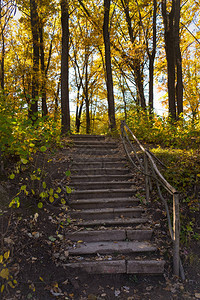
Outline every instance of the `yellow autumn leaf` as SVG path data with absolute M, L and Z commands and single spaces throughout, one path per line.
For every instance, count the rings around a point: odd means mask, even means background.
M 1 293 L 3 293 L 5 286 L 6 285 L 2 285 L 1 288 Z
M 0 258 L 0 263 L 3 263 L 3 255 L 1 255 Z
M 10 254 L 10 250 L 8 251 L 4 254 L 4 258 L 7 259 L 9 258 Z
M 4 279 L 8 280 L 9 276 L 9 272 L 8 268 L 4 268 L 6 269 L 2 269 L 0 273 L 0 277 L 2 277 Z
M 15 287 L 11 281 L 8 281 L 8 285 L 9 284 L 11 288 L 15 288 Z

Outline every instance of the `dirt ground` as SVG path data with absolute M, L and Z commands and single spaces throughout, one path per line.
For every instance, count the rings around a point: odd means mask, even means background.
M 42 209 L 37 208 L 38 198 L 34 195 L 20 193 L 20 207 L 11 210 L 5 207 L 1 207 L 0 223 L 1 245 L 1 254 L 9 253 L 9 258 L 4 257 L 0 264 L 0 272 L 6 269 L 7 275 L 0 277 L 1 287 L 5 286 L 0 297 L 3 300 L 29 299 L 36 300 L 70 299 L 95 300 L 118 299 L 136 300 L 151 299 L 155 300 L 182 299 L 200 299 L 200 241 L 191 239 L 188 244 L 181 246 L 181 256 L 185 272 L 186 280 L 182 281 L 172 275 L 171 243 L 167 229 L 166 218 L 161 204 L 155 200 L 148 206 L 157 228 L 154 237 L 159 242 L 160 247 L 167 262 L 163 276 L 108 275 L 90 275 L 69 269 L 64 266 L 67 259 L 67 255 L 63 245 L 71 242 L 67 238 L 67 233 L 71 226 L 69 213 L 66 205 L 60 205 L 58 200 L 56 204 L 46 203 Z M 24 171 L 17 174 L 14 179 L 3 179 L 2 184 L 8 192 L 11 199 L 19 192 L 19 187 L 26 184 L 27 191 L 31 191 L 32 186 L 28 184 L 30 175 L 39 168 L 43 170 L 46 186 L 54 188 L 66 184 L 68 179 L 63 175 L 69 169 L 69 160 L 66 156 L 66 148 L 51 153 L 41 154 L 37 156 L 31 167 L 24 166 Z M 138 184 L 141 188 L 140 195 L 144 194 L 143 181 L 138 174 Z M 13 164 L 8 166 L 6 172 L 7 176 L 12 172 Z M 35 182 L 34 190 L 40 190 L 40 184 Z M 199 212 L 195 213 L 196 220 L 199 220 Z M 63 191 L 62 197 L 66 196 Z

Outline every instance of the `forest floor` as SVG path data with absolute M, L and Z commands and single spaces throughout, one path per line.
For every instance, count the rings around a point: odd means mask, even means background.
M 186 280 L 182 281 L 172 275 L 171 241 L 168 234 L 166 218 L 161 204 L 157 201 L 152 201 L 149 208 L 157 225 L 157 237 L 161 236 L 160 243 L 164 250 L 167 262 L 164 275 L 160 276 L 110 275 L 91 275 L 64 268 L 65 261 L 67 261 L 67 253 L 63 248 L 63 244 L 70 243 L 67 239 L 67 230 L 71 225 L 67 205 L 58 205 L 46 204 L 42 209 L 38 209 L 34 197 L 26 194 L 22 188 L 20 195 L 21 206 L 12 210 L 1 206 L 0 224 L 1 242 L 1 253 L 8 253 L 0 259 L 0 279 L 2 292 L 0 298 L 4 300 L 28 299 L 47 300 L 60 299 L 95 300 L 118 299 L 136 300 L 149 299 L 157 300 L 180 299 L 200 299 L 200 240 L 190 240 L 187 245 L 181 245 L 181 255 L 186 276 Z M 34 175 L 35 170 L 41 169 L 45 175 L 45 182 L 49 188 L 56 188 L 59 182 L 63 182 L 64 174 L 68 169 L 69 160 L 65 157 L 68 149 L 62 148 L 50 153 L 46 152 L 37 155 L 31 167 L 24 166 L 24 170 L 16 175 L 14 179 L 3 179 L 1 185 L 6 188 L 11 198 L 17 194 L 22 186 L 26 185 L 26 191 L 39 188 L 38 183 L 33 180 L 29 183 L 30 174 Z M 138 173 L 138 182 L 141 198 L 144 194 L 144 181 Z M 12 173 L 14 163 L 7 166 L 7 174 Z M 200 223 L 199 212 L 194 212 L 200 230 Z

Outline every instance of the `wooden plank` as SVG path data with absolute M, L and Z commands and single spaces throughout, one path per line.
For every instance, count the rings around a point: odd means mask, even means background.
M 156 251 L 156 247 L 152 246 L 150 243 L 146 242 L 141 242 L 135 241 L 133 242 L 117 241 L 115 242 L 98 242 L 84 243 L 78 244 L 78 247 L 76 248 L 69 249 L 69 254 L 72 255 L 87 255 L 99 253 L 100 254 L 105 254 L 120 253 L 124 254 L 131 253 L 139 253 L 148 252 L 152 252 Z
M 95 274 L 115 274 L 126 273 L 126 265 L 125 260 L 121 260 L 117 261 L 99 261 L 83 262 L 69 263 L 64 265 L 64 267 L 73 268 L 77 268 L 88 273 Z
M 140 261 L 132 260 L 128 260 L 127 263 L 127 273 L 130 274 L 162 274 L 164 271 L 164 266 L 165 262 L 164 261 L 148 260 Z

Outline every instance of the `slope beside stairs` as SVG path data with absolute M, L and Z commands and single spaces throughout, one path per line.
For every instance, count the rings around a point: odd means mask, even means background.
M 67 238 L 73 242 L 73 246 L 69 248 L 69 260 L 66 266 L 82 270 L 91 273 L 105 273 L 150 274 L 162 274 L 164 271 L 164 261 L 159 258 L 156 245 L 151 241 L 153 232 L 148 214 L 144 206 L 141 205 L 139 199 L 135 196 L 137 193 L 137 189 L 134 184 L 134 175 L 130 170 L 124 154 L 119 147 L 119 142 L 104 136 L 80 135 L 72 135 L 74 146 L 73 153 L 73 161 L 71 165 L 71 178 L 70 185 L 74 190 L 71 195 L 70 206 L 70 215 L 73 220 L 73 225 L 75 230 L 68 231 Z

